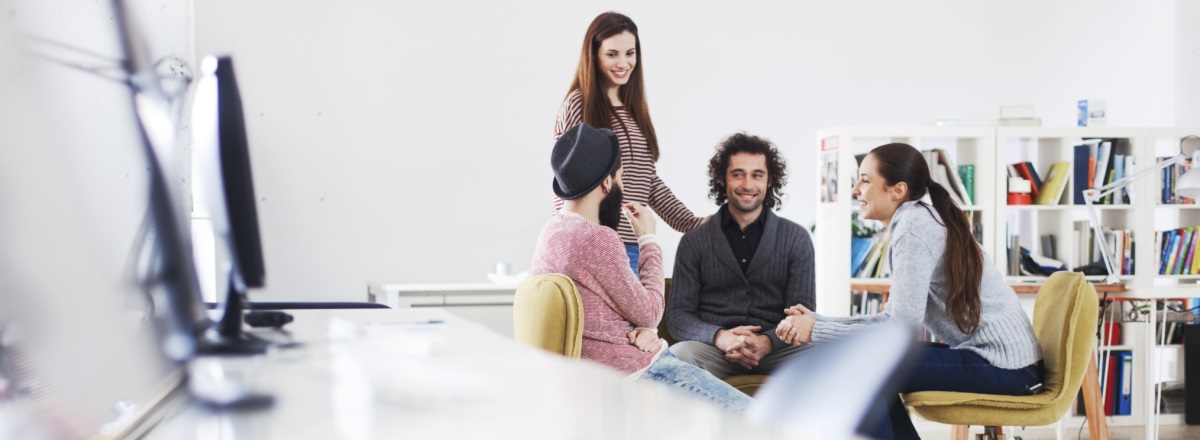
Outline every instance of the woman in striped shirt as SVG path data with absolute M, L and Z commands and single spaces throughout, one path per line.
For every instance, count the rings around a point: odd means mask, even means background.
M 596 17 L 587 30 L 578 67 L 569 92 L 559 110 L 555 126 L 555 139 L 578 122 L 585 122 L 594 127 L 612 129 L 618 136 L 624 168 L 624 201 L 647 204 L 672 228 L 681 232 L 688 232 L 708 219 L 697 216 L 677 199 L 657 174 L 655 164 L 659 157 L 659 148 L 645 99 L 641 69 L 637 69 L 641 49 L 636 26 L 630 18 L 615 12 L 606 12 Z M 634 273 L 638 272 L 638 242 L 627 219 L 622 217 L 617 231 L 625 244 Z M 554 211 L 561 209 L 563 201 L 555 198 Z

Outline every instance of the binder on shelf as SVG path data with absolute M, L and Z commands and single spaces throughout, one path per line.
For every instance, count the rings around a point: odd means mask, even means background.
M 1086 204 L 1083 193 L 1088 187 L 1090 173 L 1089 158 L 1089 147 L 1086 145 L 1078 145 L 1074 147 L 1074 173 L 1073 184 L 1074 204 L 1081 205 Z
M 1051 166 L 1047 179 L 1039 195 L 1035 201 L 1036 204 L 1045 205 L 1054 205 L 1059 204 L 1067 183 L 1067 178 L 1069 173 L 1070 163 L 1066 162 L 1060 162 Z
M 1040 199 L 1039 196 L 1043 185 L 1041 181 L 1035 177 L 1035 172 L 1032 163 L 1028 162 L 1019 162 L 1012 165 L 1017 171 L 1020 177 L 1031 182 L 1031 196 L 1035 199 Z
M 1200 368 L 1184 368 L 1185 396 L 1185 422 L 1189 425 L 1200 425 Z M 1200 365 L 1200 325 L 1196 324 L 1184 325 L 1183 331 L 1184 355 L 1184 366 L 1190 366 Z
M 1121 351 L 1119 355 L 1120 370 L 1121 374 L 1119 380 L 1121 384 L 1119 388 L 1120 392 L 1115 415 L 1131 415 L 1131 392 L 1133 380 L 1132 375 L 1133 366 L 1132 363 L 1132 352 L 1128 351 Z
M 1116 374 L 1117 360 L 1115 353 L 1109 353 L 1106 357 L 1107 369 L 1102 373 L 1105 378 L 1104 397 L 1104 410 L 1105 414 L 1110 416 L 1115 414 L 1116 404 L 1115 394 L 1117 394 Z

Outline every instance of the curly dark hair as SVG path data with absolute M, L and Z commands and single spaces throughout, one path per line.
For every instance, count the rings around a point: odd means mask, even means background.
M 766 160 L 768 179 L 767 193 L 763 205 L 768 208 L 778 210 L 782 205 L 781 197 L 785 194 L 781 191 L 787 182 L 786 162 L 772 143 L 766 139 L 741 132 L 731 135 L 719 144 L 715 155 L 710 159 L 708 172 L 710 179 L 709 183 L 710 187 L 709 197 L 713 199 L 719 207 L 727 202 L 727 194 L 725 180 L 731 157 L 738 153 L 760 154 L 765 156 Z

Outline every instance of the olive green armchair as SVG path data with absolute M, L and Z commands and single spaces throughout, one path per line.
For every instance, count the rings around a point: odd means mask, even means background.
M 1101 406 L 1094 351 L 1095 336 L 1098 316 L 1098 301 L 1094 286 L 1085 280 L 1083 274 L 1074 272 L 1057 272 L 1051 276 L 1038 292 L 1034 308 L 1033 327 L 1042 350 L 1045 371 L 1042 392 L 1029 396 L 1011 396 L 932 391 L 910 393 L 902 396 L 906 405 L 923 418 L 940 423 L 956 425 L 951 438 L 966 440 L 969 425 L 984 425 L 985 433 L 976 437 L 1004 439 L 998 428 L 1002 426 L 1040 426 L 1057 422 L 1069 408 L 1082 386 L 1091 439 L 1108 439 L 1108 431 Z
M 515 293 L 513 306 L 514 320 L 514 338 L 519 342 L 538 347 L 550 352 L 562 355 L 570 359 L 580 359 L 584 317 L 581 297 L 572 280 L 565 275 L 557 274 L 528 276 L 520 284 Z

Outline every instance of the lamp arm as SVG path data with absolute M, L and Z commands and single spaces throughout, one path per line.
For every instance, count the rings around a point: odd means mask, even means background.
M 1102 231 L 1102 227 L 1099 220 L 1098 209 L 1093 203 L 1093 196 L 1097 193 L 1096 189 L 1085 190 L 1085 195 L 1084 199 L 1088 209 L 1089 223 L 1094 233 L 1096 246 L 1099 248 L 1105 267 L 1107 274 L 1103 282 L 1106 284 L 1115 284 L 1119 282 L 1119 274 L 1117 274 L 1113 262 L 1113 258 L 1110 253 L 1108 247 L 1108 242 Z M 1087 195 L 1089 191 L 1093 195 Z M 1100 197 L 1096 196 L 1097 200 Z
M 1163 169 L 1177 164 L 1182 162 L 1187 158 L 1181 154 L 1157 163 L 1153 166 L 1140 171 L 1134 174 L 1095 189 L 1084 191 L 1085 199 L 1096 201 L 1109 194 L 1132 183 L 1136 180 L 1152 173 L 1156 173 Z M 1092 196 L 1088 196 L 1088 191 L 1094 191 Z
M 1119 277 L 1113 263 L 1113 258 L 1108 247 L 1108 242 L 1105 236 L 1099 219 L 1098 210 L 1094 203 L 1104 196 L 1109 194 L 1132 183 L 1132 182 L 1149 174 L 1156 173 L 1165 168 L 1172 166 L 1185 160 L 1186 156 L 1180 154 L 1158 163 L 1153 166 L 1099 188 L 1083 190 L 1084 200 L 1088 208 L 1089 223 L 1094 233 L 1096 242 L 1101 254 L 1107 273 L 1104 283 L 1109 284 L 1119 283 Z

